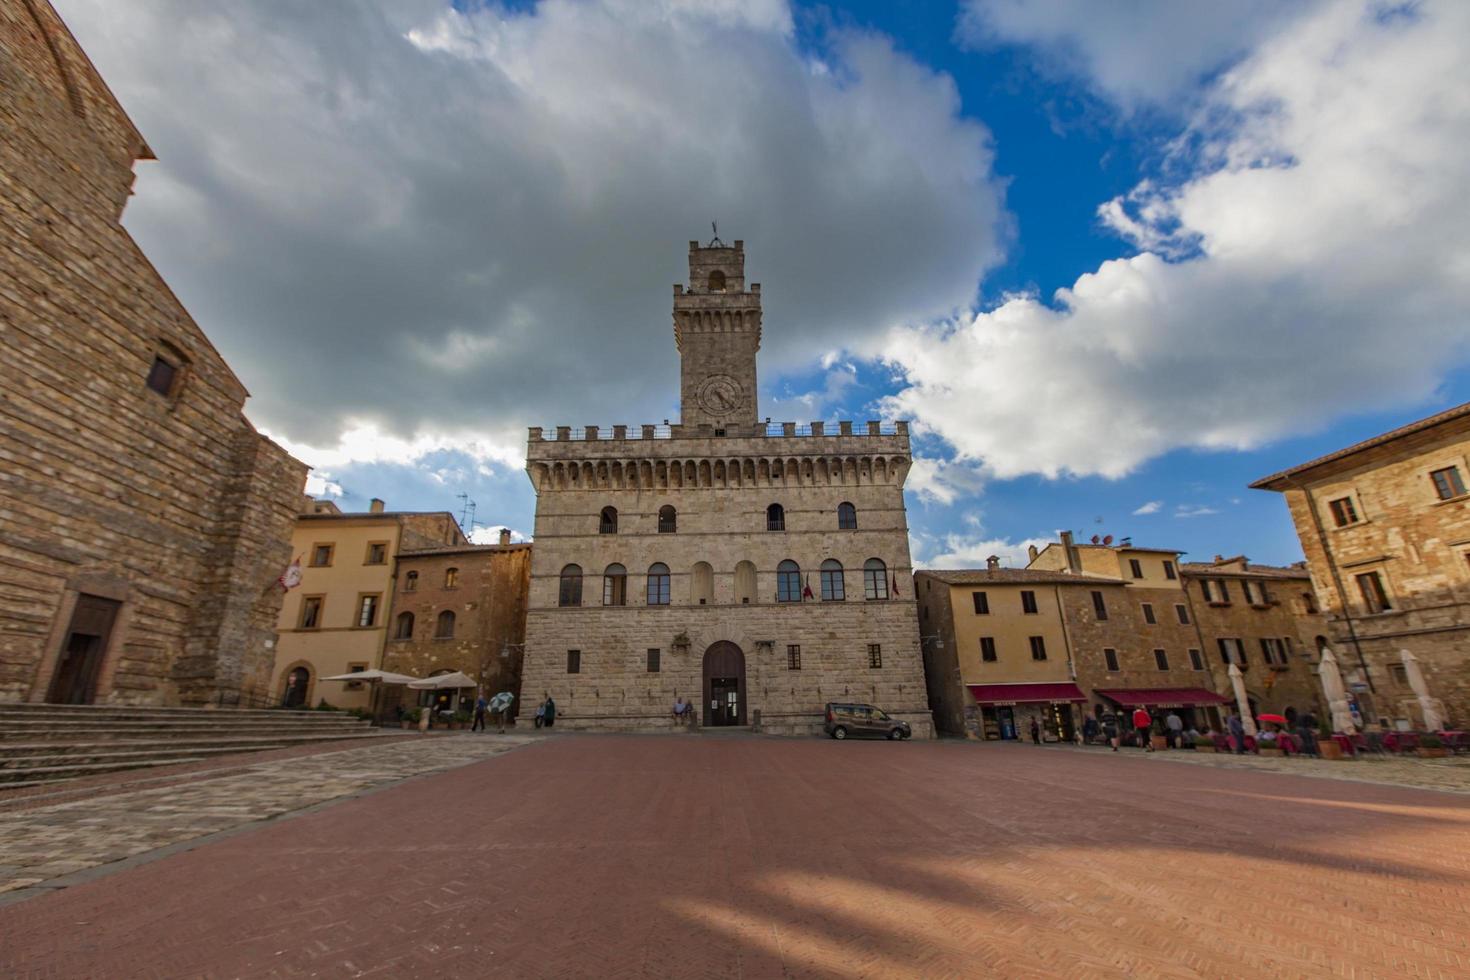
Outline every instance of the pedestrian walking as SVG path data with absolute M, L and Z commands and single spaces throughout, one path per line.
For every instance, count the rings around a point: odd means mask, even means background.
M 1183 731 L 1183 722 L 1176 712 L 1170 711 L 1165 720 L 1167 744 L 1172 749 L 1180 748 L 1180 737 Z
M 1151 717 L 1145 708 L 1140 706 L 1133 712 L 1132 721 L 1140 747 L 1147 752 L 1153 751 L 1150 735 L 1152 722 Z
M 486 715 L 488 708 L 488 702 L 482 692 L 478 697 L 474 707 L 474 718 L 471 731 L 484 731 L 486 726 Z
M 1317 721 L 1313 713 L 1309 709 L 1297 715 L 1298 734 L 1302 747 L 1301 751 L 1305 754 L 1316 756 L 1320 754 L 1317 742 Z
M 1099 725 L 1097 720 L 1093 717 L 1089 716 L 1085 720 L 1082 727 L 1082 732 L 1084 744 L 1092 744 L 1098 738 L 1099 732 Z
M 1040 728 L 1037 718 L 1033 717 L 1030 723 L 1030 734 L 1034 745 L 1041 745 Z
M 1234 742 L 1236 754 L 1245 754 L 1245 735 L 1243 723 L 1238 713 L 1232 712 L 1228 719 L 1227 726 L 1231 737 Z
M 1102 719 L 1102 727 L 1105 738 L 1115 753 L 1119 750 L 1120 733 L 1116 716 L 1110 712 L 1104 715 Z

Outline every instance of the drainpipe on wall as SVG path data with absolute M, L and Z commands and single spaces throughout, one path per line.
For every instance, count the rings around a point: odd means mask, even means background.
M 1294 486 L 1304 493 L 1317 535 L 1321 547 L 1339 599 L 1343 618 L 1348 628 L 1349 636 L 1354 648 L 1360 668 L 1371 692 L 1377 693 L 1359 642 L 1339 571 L 1332 556 L 1329 541 L 1316 506 L 1315 498 L 1309 488 L 1293 481 L 1288 481 L 1289 485 Z

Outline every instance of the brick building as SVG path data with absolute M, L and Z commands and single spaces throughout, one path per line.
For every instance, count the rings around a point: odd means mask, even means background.
M 254 430 L 241 412 L 248 393 L 119 223 L 138 159 L 152 159 L 150 149 L 46 0 L 8 0 L 0 4 L 0 374 L 0 699 L 157 704 L 231 703 L 267 683 L 281 592 L 273 584 L 289 558 L 288 542 L 306 467 Z
M 386 623 L 388 631 L 383 670 L 420 677 L 458 670 L 476 679 L 487 696 L 505 690 L 517 695 L 515 710 L 520 708 L 521 676 L 533 545 L 510 543 L 508 531 L 502 531 L 499 545 L 453 545 L 399 551 L 396 561 L 396 587 Z
M 1227 559 L 1217 555 L 1213 562 L 1181 564 L 1189 605 L 1201 630 L 1205 654 L 1218 691 L 1232 693 L 1227 671 L 1232 660 L 1241 667 L 1250 703 L 1255 713 L 1268 712 L 1288 715 L 1309 709 L 1320 719 L 1327 719 L 1326 703 L 1316 669 L 1318 653 L 1328 628 L 1313 595 L 1310 576 L 1303 562 L 1293 567 L 1264 566 L 1251 563 L 1242 555 Z
M 1252 714 L 1311 710 L 1321 717 L 1323 708 L 1311 654 L 1323 621 L 1301 597 L 1306 587 L 1305 570 L 1253 566 L 1242 557 L 1205 564 L 1179 564 L 1177 551 L 1108 544 L 1078 544 L 1065 531 L 1059 540 L 1032 554 L 1027 569 L 1002 568 L 995 558 L 985 570 L 921 570 L 915 576 L 929 695 L 941 730 L 993 738 L 1026 737 L 1032 717 L 1053 737 L 1069 739 L 1085 714 L 1125 713 L 1140 705 L 1154 711 L 1175 710 L 1188 724 L 1220 726 L 1224 710 L 1236 707 L 1226 656 L 1246 671 L 1247 702 Z
M 745 283 L 743 242 L 705 246 L 690 242 L 688 286 L 674 285 L 674 338 L 681 355 L 681 423 L 670 427 L 557 429 L 552 440 L 531 429 L 526 469 L 538 494 L 523 686 L 527 698 L 555 697 L 561 722 L 576 727 L 638 730 L 669 726 L 676 696 L 695 702 L 704 725 L 749 725 L 770 733 L 818 732 L 825 701 L 869 701 L 910 722 L 919 737 L 931 735 L 913 601 L 903 485 L 911 459 L 906 424 L 775 426 L 761 420 L 756 403 L 756 357 L 761 335 L 761 286 Z
M 1315 598 L 1325 617 L 1327 638 L 1368 723 L 1419 725 L 1424 720 L 1402 660 L 1404 650 L 1417 657 L 1431 696 L 1441 701 L 1451 723 L 1470 722 L 1470 493 L 1470 407 L 1467 403 L 1257 481 L 1251 486 L 1284 494 L 1310 569 Z
M 368 512 L 342 512 L 334 503 L 303 498 L 292 539 L 292 553 L 301 563 L 301 584 L 290 592 L 281 606 L 270 700 L 288 706 L 314 706 L 323 701 L 340 708 L 369 708 L 373 690 L 366 684 L 335 681 L 318 684 L 320 678 L 381 667 L 395 585 L 394 567 L 401 551 L 468 544 L 455 518 L 447 512 L 402 512 L 386 510 L 382 500 L 372 499 Z

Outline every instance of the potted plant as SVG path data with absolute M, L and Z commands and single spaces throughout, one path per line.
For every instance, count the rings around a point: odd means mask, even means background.
M 420 720 L 421 714 L 419 708 L 409 708 L 404 711 L 401 723 L 401 729 L 408 730 L 417 727 Z
M 1440 736 L 1436 734 L 1426 734 L 1419 738 L 1417 753 L 1420 757 L 1436 758 L 1448 756 L 1448 752 Z
M 1257 753 L 1262 756 L 1275 757 L 1279 757 L 1284 756 L 1284 752 L 1281 748 L 1277 747 L 1274 736 L 1269 738 L 1264 735 L 1256 735 Z
M 1157 751 L 1168 749 L 1168 740 L 1166 736 L 1161 734 L 1151 734 L 1150 739 L 1151 747 Z
M 1198 752 L 1213 753 L 1217 751 L 1213 740 L 1209 735 L 1200 734 L 1193 737 L 1193 748 Z
M 1321 758 L 1331 760 L 1341 760 L 1343 757 L 1343 751 L 1341 746 L 1329 735 L 1324 737 L 1319 737 L 1317 741 L 1318 751 Z
M 469 712 L 462 709 L 456 711 L 450 725 L 451 729 L 459 729 L 464 728 L 472 724 L 472 717 Z

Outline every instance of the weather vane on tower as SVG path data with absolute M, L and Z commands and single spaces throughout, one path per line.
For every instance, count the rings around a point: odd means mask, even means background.
M 712 239 L 707 247 L 713 248 L 716 247 L 724 247 L 724 243 L 718 238 L 717 229 L 717 223 L 713 219 L 711 223 L 712 231 Z

